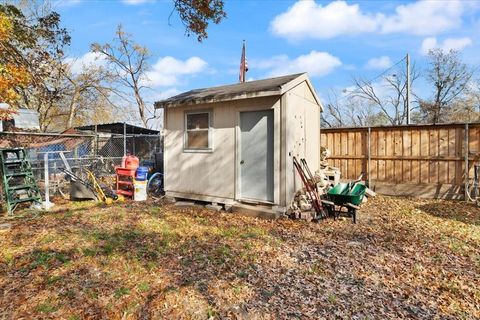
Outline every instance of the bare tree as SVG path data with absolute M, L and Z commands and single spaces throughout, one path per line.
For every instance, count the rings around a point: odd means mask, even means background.
M 471 91 L 472 103 L 474 104 L 478 111 L 480 111 L 480 79 L 478 80 L 477 80 L 473 87 L 473 88 Z
M 444 117 L 444 120 L 455 122 L 476 122 L 480 121 L 480 83 L 477 81 L 471 81 L 463 94 L 453 102 L 449 106 L 445 113 L 448 114 L 448 117 Z
M 334 127 L 357 126 L 366 126 L 381 125 L 386 123 L 386 119 L 380 112 L 376 111 L 373 104 L 368 101 L 363 100 L 349 94 L 341 95 L 336 90 L 332 90 L 328 95 L 327 100 L 326 109 L 322 115 L 322 120 L 327 126 Z
M 440 49 L 434 49 L 429 51 L 430 66 L 426 75 L 427 81 L 433 85 L 434 90 L 430 99 L 420 101 L 420 111 L 423 118 L 426 122 L 437 123 L 443 121 L 448 120 L 448 109 L 461 99 L 463 94 L 467 91 L 468 85 L 473 75 L 473 71 L 469 69 L 467 65 L 461 62 L 459 52 L 452 50 L 446 52 Z
M 322 112 L 321 117 L 322 122 L 329 127 L 339 127 L 347 125 L 347 119 L 343 115 L 343 110 L 342 106 L 339 102 L 338 93 L 332 89 L 328 96 L 326 107 L 324 111 Z
M 372 83 L 372 82 L 362 78 L 354 78 L 355 89 L 349 93 L 350 95 L 365 101 L 369 104 L 378 109 L 388 121 L 392 125 L 398 125 L 406 123 L 407 113 L 407 77 L 405 68 L 398 68 L 394 74 L 383 76 L 378 83 Z M 410 80 L 411 86 L 419 77 L 419 72 L 413 63 L 410 75 Z
M 111 95 L 117 92 L 112 84 L 115 80 L 115 75 L 113 75 L 106 69 L 99 65 L 92 64 L 87 66 L 83 66 L 81 71 L 78 73 L 71 72 L 72 65 L 70 65 L 65 75 L 66 82 L 65 107 L 67 114 L 66 125 L 67 129 L 73 127 L 75 118 L 79 117 L 79 113 L 88 114 L 88 111 L 97 110 L 100 104 L 104 110 L 114 111 L 116 105 L 111 102 Z
M 32 86 L 23 91 L 24 103 L 28 108 L 36 110 L 39 114 L 40 130 L 47 131 L 53 128 L 58 129 L 64 129 L 64 123 L 61 119 L 64 115 L 65 111 L 61 108 L 64 99 L 68 90 L 65 80 L 66 65 L 63 62 L 63 55 L 58 56 L 52 56 L 44 60 L 41 67 L 43 77 L 37 78 L 41 85 Z
M 140 119 L 145 127 L 147 126 L 146 105 L 142 93 L 146 86 L 142 84 L 146 78 L 146 74 L 149 69 L 149 65 L 147 61 L 150 56 L 150 54 L 147 48 L 136 43 L 132 39 L 131 35 L 125 32 L 120 24 L 117 29 L 116 36 L 112 43 L 102 45 L 95 43 L 91 45 L 91 51 L 102 54 L 110 65 L 110 69 L 121 86 L 122 86 L 128 91 L 132 93 L 138 110 Z

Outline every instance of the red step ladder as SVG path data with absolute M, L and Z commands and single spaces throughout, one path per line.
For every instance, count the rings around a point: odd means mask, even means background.
M 116 193 L 119 194 L 126 196 L 133 197 L 134 193 L 134 186 L 133 182 L 135 177 L 136 169 L 129 169 L 121 167 L 117 167 L 115 168 L 116 174 Z

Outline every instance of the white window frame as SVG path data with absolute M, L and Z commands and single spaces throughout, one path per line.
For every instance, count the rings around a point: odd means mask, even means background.
M 212 123 L 212 116 L 213 114 L 211 110 L 200 110 L 196 111 L 186 111 L 184 117 L 184 152 L 213 152 L 213 141 L 212 136 L 213 132 Z M 208 148 L 192 148 L 187 146 L 188 140 L 188 132 L 197 131 L 204 131 L 207 130 L 208 132 Z M 187 122 L 188 115 L 200 114 L 204 114 L 208 114 L 208 129 L 193 129 L 188 130 Z

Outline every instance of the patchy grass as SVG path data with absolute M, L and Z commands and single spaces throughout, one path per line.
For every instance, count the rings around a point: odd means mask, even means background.
M 57 309 L 58 311 L 58 306 L 50 303 L 48 302 L 44 302 L 46 303 L 42 303 L 37 306 L 37 311 L 40 313 L 51 313 L 56 311 Z
M 26 210 L 13 219 L 5 217 L 12 225 L 11 229 L 0 233 L 0 318 L 51 318 L 74 319 L 121 318 L 132 319 L 182 318 L 191 319 L 226 318 L 260 319 L 281 318 L 342 318 L 448 318 L 471 319 L 480 318 L 480 208 L 461 202 L 380 197 L 363 204 L 356 226 L 350 220 L 340 221 L 325 220 L 317 224 L 285 220 L 269 221 L 193 208 L 177 208 L 170 205 L 147 203 L 123 203 L 108 207 L 88 202 L 66 204 L 53 212 L 39 214 Z

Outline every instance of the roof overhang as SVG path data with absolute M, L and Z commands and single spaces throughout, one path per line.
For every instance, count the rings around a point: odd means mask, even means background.
M 237 94 L 216 96 L 212 98 L 205 98 L 185 100 L 180 101 L 166 102 L 159 101 L 154 103 L 155 108 L 165 108 L 182 106 L 191 105 L 206 104 L 238 100 L 275 96 L 279 96 L 283 94 L 281 89 L 277 90 L 272 90 L 253 92 Z
M 186 99 L 170 101 L 167 100 L 155 102 L 154 105 L 155 109 L 164 108 L 209 104 L 230 101 L 249 99 L 256 98 L 277 96 L 281 96 L 298 85 L 305 81 L 311 92 L 315 100 L 314 102 L 318 104 L 323 112 L 323 106 L 307 74 L 303 73 L 298 75 L 297 77 L 275 89 L 235 94 L 230 94 L 216 95 L 212 97 L 207 97 Z

